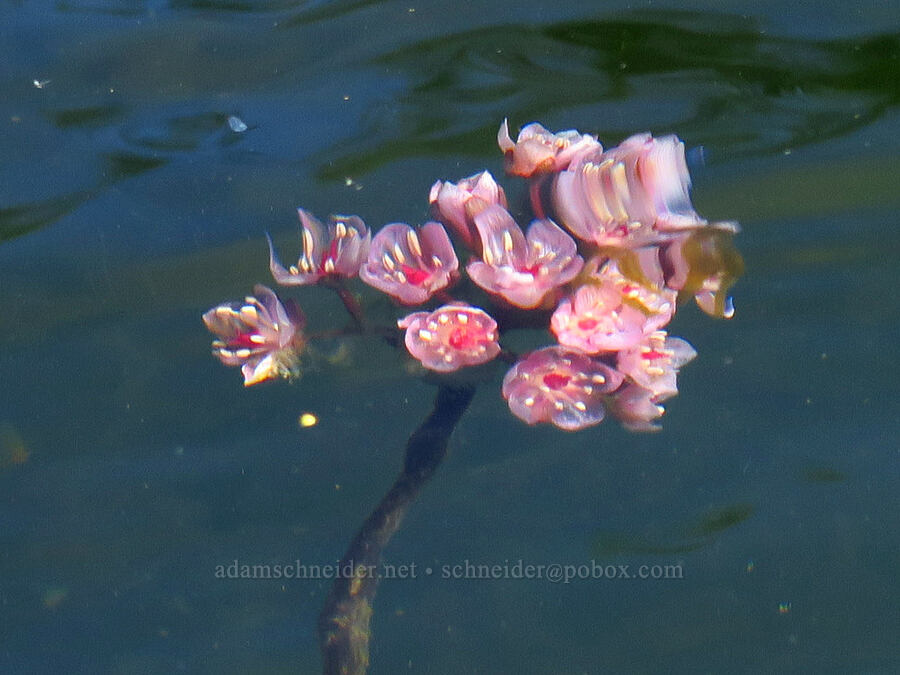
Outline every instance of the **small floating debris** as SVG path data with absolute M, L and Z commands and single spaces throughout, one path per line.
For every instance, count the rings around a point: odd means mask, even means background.
M 38 89 L 42 89 L 46 87 L 52 81 L 48 79 L 46 80 L 42 80 L 34 79 L 32 83 L 34 87 Z
M 47 609 L 55 609 L 61 605 L 65 600 L 69 593 L 68 589 L 64 587 L 58 587 L 54 586 L 45 589 L 42 595 L 42 604 Z
M 24 464 L 28 461 L 30 454 L 24 440 L 16 427 L 7 422 L 0 422 L 0 470 L 4 470 L 11 467 Z
M 242 133 L 246 131 L 248 127 L 239 117 L 235 116 L 229 116 L 227 120 L 229 127 L 233 132 L 238 133 Z
M 298 421 L 300 428 L 307 428 L 315 426 L 318 422 L 318 417 L 314 414 L 309 412 L 305 412 L 299 416 Z

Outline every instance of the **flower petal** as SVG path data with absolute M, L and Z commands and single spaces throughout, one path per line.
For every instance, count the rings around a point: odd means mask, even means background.
M 445 229 L 439 223 L 429 222 L 418 231 L 408 225 L 400 223 L 388 224 L 377 233 L 370 247 L 367 261 L 360 269 L 360 277 L 365 283 L 393 296 L 405 304 L 420 304 L 428 300 L 432 294 L 448 285 L 458 270 L 458 260 Z
M 529 424 L 548 422 L 567 430 L 575 430 L 598 424 L 605 415 L 604 398 L 608 393 L 617 389 L 623 381 L 622 375 L 602 362 L 592 359 L 583 353 L 557 346 L 552 346 L 532 352 L 513 366 L 504 379 L 502 391 L 513 414 Z
M 451 372 L 465 366 L 479 365 L 495 358 L 500 351 L 496 321 L 482 310 L 459 302 L 443 306 L 431 313 L 416 312 L 398 321 L 398 327 L 406 329 L 405 343 L 410 354 L 421 362 L 426 368 L 440 372 Z

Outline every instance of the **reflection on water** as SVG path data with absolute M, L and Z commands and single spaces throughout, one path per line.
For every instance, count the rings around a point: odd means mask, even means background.
M 321 176 L 333 178 L 411 155 L 475 153 L 496 124 L 482 125 L 479 121 L 509 118 L 516 124 L 553 119 L 563 103 L 567 110 L 590 107 L 590 116 L 578 113 L 570 125 L 613 141 L 647 127 L 656 132 L 675 129 L 692 143 L 714 146 L 723 154 L 753 156 L 785 151 L 849 133 L 873 122 L 900 101 L 900 35 L 882 35 L 844 40 L 803 40 L 768 36 L 754 20 L 724 15 L 647 11 L 612 20 L 569 22 L 539 27 L 514 24 L 449 35 L 412 44 L 376 58 L 376 62 L 404 74 L 410 84 L 388 119 L 377 115 L 360 134 L 323 158 Z
M 384 53 L 344 43 L 346 55 L 338 65 L 321 58 L 332 21 L 366 3 L 305 3 L 269 31 L 257 25 L 244 32 L 210 22 L 173 24 L 174 30 L 144 31 L 136 42 L 127 31 L 104 38 L 108 43 L 75 50 L 64 64 L 52 64 L 45 98 L 34 100 L 53 125 L 64 133 L 80 129 L 91 135 L 79 165 L 90 168 L 92 155 L 100 158 L 92 172 L 104 184 L 163 164 L 177 154 L 207 149 L 209 139 L 234 144 L 225 122 L 235 110 L 227 104 L 268 89 L 272 96 L 297 85 L 296 76 L 308 81 L 333 67 L 370 69 L 403 80 L 403 92 L 362 110 L 362 129 L 335 139 L 313 157 L 319 178 L 337 182 L 403 159 L 449 155 L 485 156 L 499 120 L 509 116 L 514 126 L 538 119 L 584 129 L 611 143 L 637 130 L 676 131 L 692 145 L 715 147 L 718 155 L 734 157 L 786 152 L 848 134 L 879 119 L 900 101 L 900 37 L 893 33 L 837 40 L 812 40 L 770 36 L 751 18 L 690 12 L 636 12 L 605 20 L 559 22 L 546 25 L 507 24 L 406 41 Z M 289 9 L 297 4 L 203 3 L 202 8 L 251 13 Z M 192 99 L 189 109 L 174 115 L 145 109 L 148 102 L 170 102 L 175 109 Z M 312 41 L 308 21 L 330 27 Z M 128 157 L 129 162 L 108 166 L 103 157 Z M 53 222 L 45 218 L 24 216 L 29 223 Z M 8 225 L 5 237 L 26 230 Z M 11 208 L 28 210 L 27 201 Z

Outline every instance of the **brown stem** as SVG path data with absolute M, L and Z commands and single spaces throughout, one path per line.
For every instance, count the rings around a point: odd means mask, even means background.
M 336 579 L 319 617 L 318 630 L 323 659 L 323 674 L 328 675 L 364 675 L 369 664 L 370 621 L 372 614 L 372 606 L 378 583 L 383 550 L 400 526 L 407 510 L 415 500 L 420 490 L 435 472 L 446 454 L 449 438 L 474 396 L 475 387 L 441 385 L 438 390 L 433 410 L 408 440 L 403 470 L 391 488 L 360 528 L 340 563 L 340 569 L 356 570 L 354 574 Z

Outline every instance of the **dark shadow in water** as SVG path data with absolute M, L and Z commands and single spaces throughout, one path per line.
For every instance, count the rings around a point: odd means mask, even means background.
M 162 120 L 155 126 L 144 124 L 124 131 L 123 135 L 128 142 L 151 151 L 180 152 L 196 150 L 212 136 L 226 134 L 228 114 L 223 112 L 203 111 L 194 114 L 175 116 Z
M 111 177 L 113 182 L 122 179 L 138 175 L 165 165 L 168 160 L 158 157 L 151 157 L 129 152 L 115 152 L 103 156 L 107 169 L 103 174 Z
M 56 127 L 62 130 L 73 128 L 89 128 L 105 126 L 119 121 L 125 116 L 125 107 L 120 105 L 103 105 L 91 106 L 84 106 L 57 110 L 50 113 L 50 120 Z
M 642 535 L 618 532 L 602 532 L 598 534 L 594 549 L 596 555 L 606 557 L 620 555 L 676 554 L 699 550 L 710 544 L 717 536 L 751 517 L 755 509 L 751 504 L 739 503 L 713 509 L 704 514 L 697 522 L 684 526 L 677 526 L 668 532 Z
M 805 481 L 813 483 L 837 483 L 846 481 L 847 477 L 843 472 L 826 467 L 811 467 L 802 474 Z
M 95 187 L 78 191 L 44 200 L 22 204 L 6 208 L 0 208 L 0 242 L 7 241 L 51 225 L 72 212 L 118 181 L 141 174 L 164 165 L 168 160 L 161 158 L 150 157 L 128 152 L 115 152 L 101 155 L 101 179 Z
M 88 106 L 48 112 L 49 121 L 62 130 L 115 126 L 119 126 L 119 136 L 132 149 L 118 149 L 106 152 L 99 148 L 93 170 L 95 186 L 39 201 L 21 204 L 0 210 L 0 243 L 53 224 L 119 181 L 142 174 L 165 165 L 178 153 L 192 152 L 217 139 L 221 147 L 239 142 L 244 137 L 227 129 L 228 114 L 216 111 L 205 111 L 190 115 L 175 116 L 161 121 L 158 125 L 121 123 L 127 111 L 120 106 Z
M 96 194 L 96 190 L 85 190 L 37 202 L 28 203 L 6 208 L 0 208 L 0 242 L 6 241 L 21 236 L 49 225 L 68 214 L 90 199 Z
M 636 12 L 615 19 L 556 23 L 544 27 L 512 24 L 422 40 L 375 59 L 373 65 L 399 73 L 409 84 L 394 108 L 375 111 L 364 132 L 321 157 L 319 176 L 333 180 L 367 171 L 389 162 L 410 157 L 450 154 L 485 155 L 484 139 L 495 134 L 501 120 L 508 115 L 512 128 L 537 120 L 547 121 L 559 110 L 602 105 L 590 118 L 597 128 L 581 128 L 611 142 L 636 131 L 635 120 L 649 120 L 657 132 L 674 130 L 694 143 L 714 143 L 736 156 L 765 155 L 843 135 L 871 123 L 900 101 L 900 35 L 895 33 L 836 40 L 812 40 L 767 36 L 752 19 L 700 12 Z

